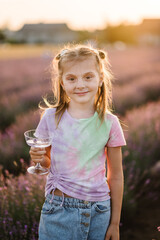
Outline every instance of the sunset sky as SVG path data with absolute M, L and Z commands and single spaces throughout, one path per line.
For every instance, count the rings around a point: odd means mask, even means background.
M 37 23 L 41 22 L 48 23 L 59 23 L 66 22 L 70 28 L 75 29 L 84 29 L 91 30 L 104 28 L 108 24 L 118 24 L 119 22 L 138 23 L 144 18 L 160 18 L 160 0 L 30 0 L 0 0 L 0 28 L 6 26 L 13 30 L 17 30 L 22 27 L 24 23 Z

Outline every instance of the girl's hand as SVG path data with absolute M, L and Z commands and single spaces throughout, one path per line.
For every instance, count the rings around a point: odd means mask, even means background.
M 119 225 L 115 224 L 110 224 L 110 225 L 106 233 L 105 240 L 119 240 Z
M 44 156 L 46 153 L 46 152 L 45 148 L 37 148 L 31 147 L 29 152 L 31 159 L 35 164 L 39 163 L 43 165 L 44 157 Z

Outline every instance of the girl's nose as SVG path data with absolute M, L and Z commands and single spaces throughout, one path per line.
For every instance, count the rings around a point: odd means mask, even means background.
M 80 78 L 77 80 L 77 85 L 75 85 L 79 88 L 83 88 L 85 85 L 84 80 Z

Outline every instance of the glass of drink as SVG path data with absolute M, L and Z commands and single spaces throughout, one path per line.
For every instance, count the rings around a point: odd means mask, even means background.
M 25 138 L 26 142 L 30 147 L 39 148 L 45 148 L 50 146 L 52 142 L 52 138 L 48 132 L 47 131 L 43 132 L 45 133 L 37 136 L 39 137 L 36 137 L 35 132 L 36 131 L 34 128 L 33 130 L 29 130 L 24 133 Z M 32 174 L 44 175 L 45 174 L 49 173 L 49 169 L 44 167 L 42 167 L 40 163 L 38 163 L 34 166 L 32 166 L 27 169 L 28 172 Z

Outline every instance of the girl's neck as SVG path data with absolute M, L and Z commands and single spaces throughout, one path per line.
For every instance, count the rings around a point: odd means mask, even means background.
M 88 118 L 94 115 L 95 111 L 95 110 L 94 106 L 72 106 L 72 105 L 70 102 L 69 105 L 67 109 L 67 110 L 70 114 L 72 117 L 79 118 Z

